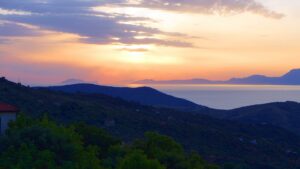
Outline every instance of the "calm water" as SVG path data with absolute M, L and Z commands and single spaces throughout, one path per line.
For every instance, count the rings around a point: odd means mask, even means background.
M 171 95 L 189 100 L 199 104 L 214 108 L 223 109 L 231 109 L 250 105 L 266 103 L 272 102 L 291 101 L 295 101 L 300 102 L 300 86 L 288 86 L 256 85 L 150 85 L 154 88 Z

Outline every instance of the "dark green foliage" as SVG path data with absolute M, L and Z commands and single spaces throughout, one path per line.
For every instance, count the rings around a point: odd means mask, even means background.
M 34 119 L 28 118 L 20 114 L 16 121 L 11 123 L 9 129 L 4 136 L 0 137 L 0 168 L 9 169 L 167 169 L 215 169 L 213 168 L 207 168 L 208 164 L 197 155 L 186 156 L 181 146 L 170 138 L 168 137 L 153 133 L 146 133 L 146 139 L 137 141 L 137 145 L 130 146 L 122 145 L 120 141 L 107 133 L 104 130 L 81 123 L 80 124 L 70 125 L 68 127 L 60 125 L 48 119 L 46 116 L 40 119 Z M 181 167 L 179 164 L 186 165 Z M 196 156 L 198 158 L 190 158 Z
M 138 149 L 142 150 L 148 157 L 153 159 L 157 159 L 168 169 L 218 169 L 218 167 L 213 165 L 208 164 L 195 152 L 191 153 L 190 155 L 186 155 L 186 154 L 183 149 L 182 146 L 169 137 L 161 135 L 151 132 L 147 132 L 144 139 L 136 141 L 134 145 L 135 148 Z
M 59 125 L 45 118 L 38 120 L 27 119 L 21 115 L 16 122 L 12 123 L 10 129 L 7 131 L 7 135 L 1 139 L 0 150 L 1 153 L 0 158 L 0 166 L 7 169 L 12 169 L 16 168 L 21 169 L 26 169 L 33 168 L 40 169 L 49 168 L 54 169 L 58 168 L 65 169 L 100 169 L 100 161 L 97 157 L 97 147 L 88 146 L 84 147 L 79 134 L 75 132 L 73 128 L 67 128 Z
M 236 122 L 216 119 L 196 113 L 186 112 L 182 112 L 174 110 L 140 105 L 135 103 L 131 103 L 118 99 L 103 95 L 95 94 L 69 94 L 65 93 L 34 89 L 0 79 L 0 101 L 15 105 L 21 109 L 25 114 L 31 117 L 41 117 L 46 111 L 50 118 L 62 124 L 71 124 L 81 122 L 101 128 L 103 128 L 121 139 L 126 143 L 142 137 L 145 132 L 150 131 L 154 131 L 171 137 L 181 144 L 186 151 L 196 150 L 205 160 L 222 165 L 229 162 L 254 169 L 296 169 L 300 164 L 300 140 L 298 136 L 283 129 L 269 125 L 251 124 L 243 124 Z M 105 157 L 102 163 L 107 168 L 113 168 L 118 160 L 122 158 L 127 151 L 121 145 L 116 145 L 110 148 L 103 147 L 98 146 L 103 143 L 97 143 L 100 153 L 97 154 L 98 157 Z
M 112 146 L 121 145 L 121 141 L 118 139 L 112 136 L 105 131 L 99 128 L 93 126 L 89 126 L 83 123 L 79 123 L 74 125 L 75 129 L 76 132 L 82 136 L 82 139 L 85 146 L 91 145 L 96 146 L 100 148 L 101 156 L 102 157 L 106 157 L 109 150 Z
M 188 157 L 186 161 L 187 165 L 187 168 L 196 169 L 219 169 L 219 167 L 218 166 L 206 163 L 196 152 L 192 152 Z
M 135 147 L 144 151 L 146 155 L 150 158 L 155 158 L 157 159 L 169 169 L 180 169 L 184 168 L 185 157 L 183 149 L 180 145 L 170 138 L 166 136 L 162 136 L 158 134 L 150 132 L 149 132 L 145 134 L 145 139 L 143 140 L 138 141 L 135 143 Z
M 117 145 L 110 147 L 108 150 L 108 154 L 102 161 L 102 165 L 107 169 L 113 169 L 117 167 L 118 162 L 120 162 L 120 160 L 124 158 L 124 156 L 130 152 L 130 148 L 128 146 L 124 146 Z
M 223 169 L 250 169 L 252 168 L 248 166 L 243 164 L 238 164 L 230 163 L 226 163 L 225 165 L 224 163 Z
M 141 151 L 134 151 L 124 157 L 121 161 L 117 168 L 118 169 L 165 169 L 165 167 L 160 164 L 159 161 L 155 160 L 148 159 L 146 155 Z

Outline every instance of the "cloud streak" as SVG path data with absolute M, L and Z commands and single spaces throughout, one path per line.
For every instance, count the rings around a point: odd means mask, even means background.
M 18 24 L 10 22 L 5 22 L 1 23 L 0 21 L 0 37 L 17 37 L 32 36 L 36 36 L 41 34 L 38 31 L 31 28 L 27 27 L 23 25 Z
M 0 25 L 0 36 L 5 37 L 28 36 L 35 36 L 40 34 L 44 30 L 49 30 L 55 32 L 74 34 L 79 36 L 78 41 L 82 43 L 106 45 L 108 44 L 143 45 L 148 44 L 161 46 L 184 47 L 196 47 L 188 41 L 194 37 L 174 32 L 164 32 L 157 28 L 153 28 L 141 23 L 144 21 L 153 22 L 151 19 L 142 17 L 135 17 L 123 14 L 119 14 L 102 11 L 102 12 L 94 10 L 94 7 L 105 6 L 124 6 L 139 7 L 179 12 L 218 14 L 226 15 L 247 12 L 252 12 L 267 17 L 279 19 L 283 17 L 283 14 L 270 10 L 261 4 L 253 0 L 160 0 L 67 0 L 28 0 L 24 1 L 16 0 L 0 0 L 0 8 L 8 12 L 0 13 L 0 19 L 7 21 Z M 28 27 L 23 24 L 35 26 L 41 30 L 41 31 Z M 135 23 L 140 22 L 140 25 Z
M 179 47 L 193 47 L 193 44 L 177 40 L 178 41 L 172 41 L 167 39 L 174 39 L 176 36 L 171 33 L 161 31 L 161 30 L 140 24 L 133 24 L 129 22 L 151 20 L 147 18 L 137 17 L 133 17 L 126 15 L 101 12 L 93 10 L 93 7 L 110 4 L 118 4 L 124 1 L 120 0 L 101 1 L 93 0 L 28 0 L 24 1 L 14 0 L 0 0 L 0 8 L 7 10 L 12 10 L 23 11 L 30 14 L 10 14 L 8 15 L 0 14 L 1 19 L 12 22 L 32 25 L 38 27 L 43 30 L 48 30 L 56 32 L 69 33 L 77 35 L 81 38 L 77 39 L 82 43 L 103 44 L 130 44 L 135 45 L 144 44 L 148 44 Z M 17 23 L 13 25 L 7 25 L 2 28 L 7 35 L 15 36 L 20 34 L 29 35 L 31 31 L 24 27 L 20 27 Z M 10 28 L 15 31 L 9 31 L 7 27 L 12 27 Z M 157 36 L 163 37 L 165 38 L 156 38 Z M 142 36 L 144 38 L 137 38 Z
M 267 17 L 277 19 L 284 17 L 284 14 L 271 10 L 266 7 L 260 3 L 259 3 L 254 0 L 183 0 L 137 0 L 133 2 L 135 3 L 131 3 L 125 4 L 131 6 L 148 8 L 152 9 L 156 9 L 172 11 L 179 12 L 196 13 L 215 14 L 227 15 L 228 14 L 237 14 L 247 12 L 258 14 Z

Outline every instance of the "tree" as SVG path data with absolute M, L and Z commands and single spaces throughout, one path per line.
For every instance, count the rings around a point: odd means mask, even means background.
M 220 168 L 214 165 L 209 164 L 200 157 L 198 153 L 194 152 L 192 152 L 188 157 L 186 161 L 187 165 L 187 168 L 190 169 L 218 169 Z
M 136 150 L 131 153 L 127 154 L 121 161 L 118 166 L 117 169 L 165 169 L 165 167 L 160 164 L 158 160 L 154 160 L 148 159 L 146 155 L 141 151 L 138 151 Z
M 48 120 L 46 117 L 40 120 L 27 119 L 21 115 L 15 122 L 11 124 L 6 136 L 3 137 L 0 142 L 0 167 L 8 169 L 29 169 L 27 168 L 39 169 L 100 169 L 100 161 L 97 157 L 97 147 L 90 146 L 84 147 L 79 134 L 75 132 L 73 128 L 71 128 L 60 126 L 53 122 Z
M 138 140 L 135 144 L 135 148 L 139 149 L 144 151 L 146 155 L 150 158 L 157 159 L 164 165 L 165 165 L 167 169 L 184 169 L 184 167 L 185 155 L 182 147 L 172 139 L 169 137 L 165 136 L 155 133 L 151 132 L 147 132 L 146 134 L 145 132 L 145 139 L 141 140 Z
M 218 167 L 214 165 L 209 164 L 202 159 L 196 152 L 191 153 L 190 155 L 186 155 L 181 145 L 179 144 L 171 138 L 166 136 L 161 135 L 157 133 L 152 132 L 149 132 L 145 133 L 145 138 L 141 140 L 137 140 L 134 145 L 134 148 L 141 150 L 149 157 L 147 158 L 156 159 L 168 169 L 218 169 Z
M 120 145 L 121 145 L 121 141 L 118 139 L 112 136 L 102 129 L 92 126 L 87 125 L 83 123 L 79 123 L 74 125 L 75 132 L 82 136 L 82 140 L 85 146 L 91 145 L 99 147 L 99 152 L 100 158 L 104 158 L 107 157 L 109 149 L 113 146 Z

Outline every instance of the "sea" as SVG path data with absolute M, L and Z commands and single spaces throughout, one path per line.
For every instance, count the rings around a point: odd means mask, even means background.
M 146 85 L 156 89 L 170 95 L 177 97 L 186 99 L 195 103 L 213 108 L 220 109 L 224 109 L 228 110 L 252 105 L 268 103 L 273 102 L 280 102 L 291 101 L 300 102 L 300 86 L 276 85 L 173 85 L 175 84 L 169 85 L 166 84 L 162 85 Z

